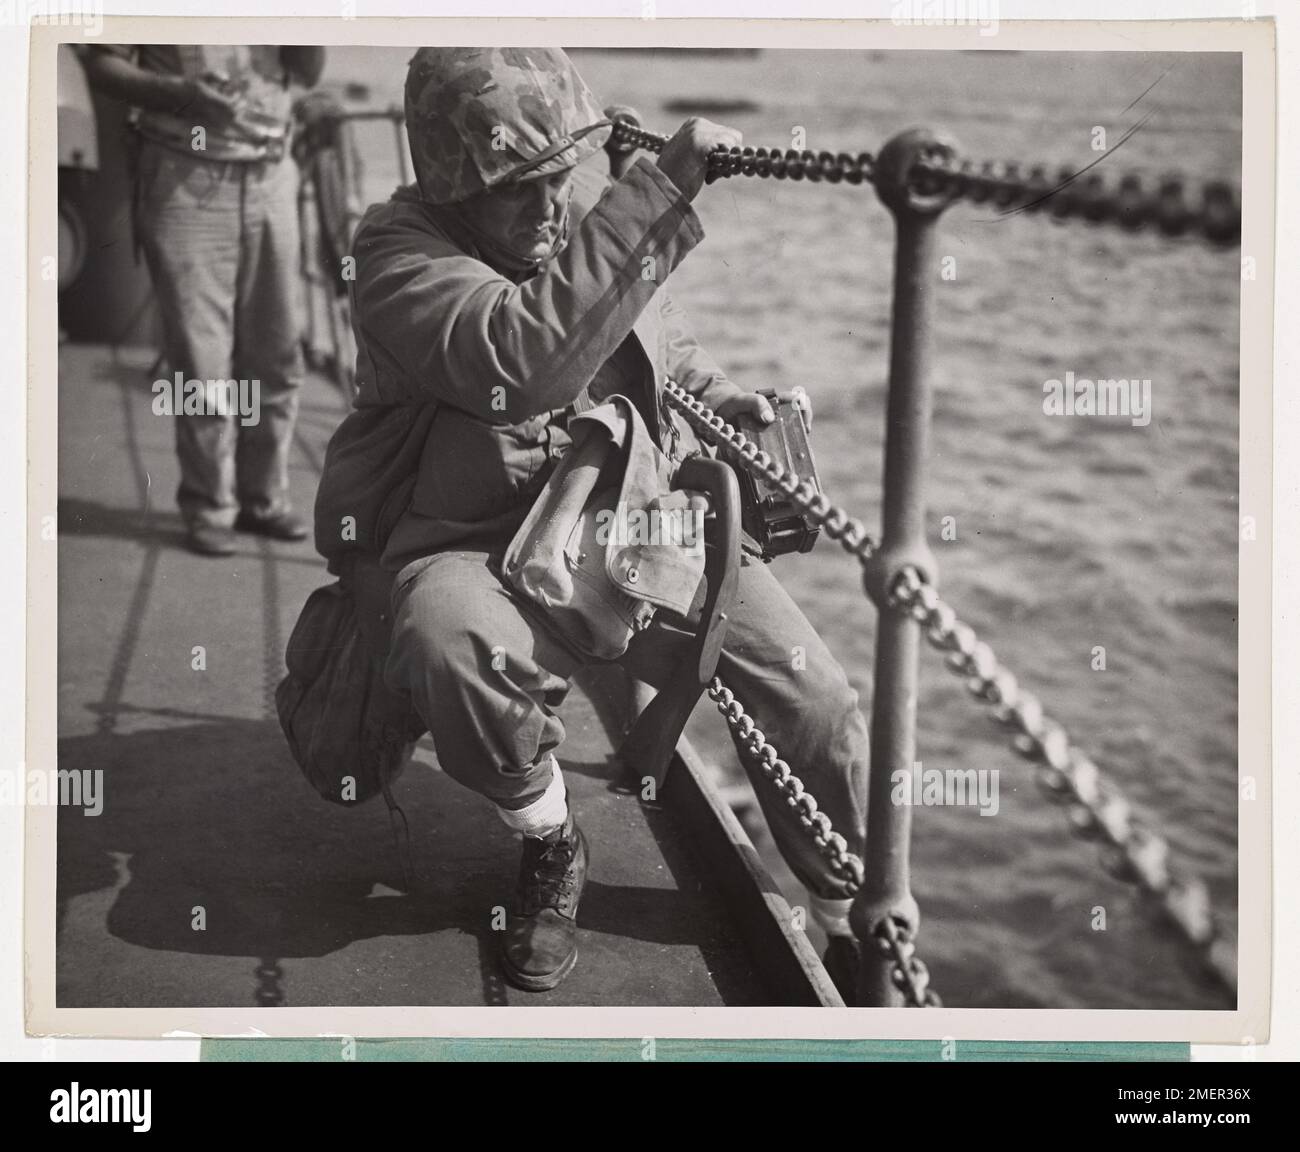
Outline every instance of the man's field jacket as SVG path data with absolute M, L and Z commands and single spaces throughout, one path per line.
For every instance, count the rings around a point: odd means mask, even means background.
M 662 284 L 704 235 L 690 203 L 656 165 L 642 157 L 615 183 L 586 164 L 575 170 L 567 243 L 533 275 L 517 283 L 485 263 L 454 211 L 427 205 L 406 189 L 366 212 L 354 240 L 355 278 L 349 287 L 357 346 L 357 399 L 329 443 L 315 510 L 315 540 L 333 571 L 351 550 L 380 553 L 389 570 L 446 546 L 502 545 L 515 533 L 569 442 L 563 414 L 586 410 L 615 392 L 629 396 L 669 458 L 679 460 L 698 445 L 692 433 L 662 402 L 662 381 L 669 376 L 712 407 L 740 392 L 696 342 Z

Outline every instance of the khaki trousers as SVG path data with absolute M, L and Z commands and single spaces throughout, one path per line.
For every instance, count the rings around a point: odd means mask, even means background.
M 136 226 L 161 312 L 169 379 L 179 371 L 185 379 L 259 381 L 255 390 L 245 385 L 245 394 L 257 397 L 256 409 L 249 417 L 212 411 L 174 417 L 181 476 L 177 499 L 186 524 L 231 525 L 239 509 L 262 518 L 287 509 L 288 461 L 302 371 L 296 165 L 292 160 L 218 163 L 145 141 L 139 154 Z

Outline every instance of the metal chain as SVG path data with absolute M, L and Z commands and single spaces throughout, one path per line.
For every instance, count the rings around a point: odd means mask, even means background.
M 743 147 L 717 150 L 707 157 L 706 182 L 738 175 L 790 180 L 858 185 L 871 182 L 874 174 L 874 161 L 871 153 L 852 154 Z M 669 137 L 640 128 L 625 120 L 614 119 L 612 137 L 627 151 L 639 148 L 656 153 L 662 151 Z
M 954 674 L 966 677 L 970 693 L 994 707 L 997 720 L 1015 729 L 1013 745 L 1024 757 L 1038 763 L 1037 781 L 1050 800 L 1067 805 L 1071 828 L 1081 836 L 1103 840 L 1102 865 L 1113 877 L 1134 883 L 1154 898 L 1185 938 L 1201 953 L 1210 971 L 1230 989 L 1236 988 L 1235 962 L 1230 943 L 1221 937 L 1206 883 L 1197 876 L 1178 872 L 1171 865 L 1169 843 L 1134 816 L 1132 804 L 1115 786 L 1102 779 L 1096 765 L 1071 742 L 1063 727 L 1045 714 L 1037 698 L 1021 689 L 1014 675 L 1000 664 L 993 652 L 914 569 L 907 568 L 892 589 L 892 604 L 921 623 L 931 646 L 949 654 L 945 663 Z
M 997 707 L 998 719 L 1019 729 L 1013 744 L 1026 757 L 1039 762 L 1038 782 L 1052 801 L 1070 804 L 1071 827 L 1080 835 L 1104 838 L 1103 865 L 1115 877 L 1133 881 L 1155 898 L 1186 939 L 1202 954 L 1212 973 L 1231 989 L 1237 984 L 1230 943 L 1221 938 L 1204 880 L 1170 869 L 1168 842 L 1132 817 L 1132 804 L 1112 785 L 1102 780 L 1095 764 L 1072 745 L 1062 726 L 1046 718 L 1036 697 L 1020 690 L 1014 674 L 1000 665 L 992 651 L 916 571 L 908 567 L 892 589 L 891 607 L 909 613 L 923 625 L 930 645 L 949 653 L 947 667 L 967 678 L 972 693 Z M 671 380 L 665 382 L 665 398 L 700 435 L 729 454 L 748 473 L 778 485 L 863 565 L 879 546 L 859 521 L 828 501 L 812 481 L 799 478 L 763 452 L 740 431 Z M 862 864 L 856 856 L 843 855 L 843 842 L 807 791 L 749 720 L 742 738 L 753 744 L 753 731 L 759 738 L 753 753 L 765 773 L 800 811 L 801 822 L 853 895 L 861 886 Z M 744 708 L 716 677 L 708 692 L 734 730 L 741 727 Z
M 1073 217 L 1134 231 L 1153 225 L 1166 236 L 1197 235 L 1216 245 L 1228 246 L 1240 241 L 1241 209 L 1239 188 L 1224 180 L 1209 181 L 1189 193 L 1198 203 L 1190 207 L 1185 177 L 1173 172 L 1153 182 L 1134 172 L 1121 173 L 1109 182 L 1098 172 L 1082 173 L 1068 166 L 1060 166 L 1054 178 L 1047 176 L 1048 164 L 1031 164 L 1025 176 L 1020 163 L 951 158 L 938 154 L 934 159 L 918 162 L 911 171 L 918 190 L 928 194 L 947 192 L 956 198 L 978 204 L 991 203 L 999 209 L 1046 213 L 1061 221 Z M 706 182 L 740 176 L 855 185 L 872 184 L 875 176 L 875 157 L 867 152 L 856 154 L 745 147 L 718 150 L 708 157 Z M 627 119 L 613 119 L 611 135 L 617 150 L 661 152 L 670 137 L 643 129 Z M 337 119 L 405 119 L 400 108 L 343 112 Z
M 878 942 L 882 952 L 891 955 L 894 961 L 891 980 L 902 991 L 910 1007 L 942 1007 L 942 1000 L 930 985 L 929 968 L 915 955 L 916 949 L 907 932 L 891 917 L 885 917 L 880 928 Z
M 1230 245 L 1240 241 L 1241 211 L 1239 191 L 1226 181 L 1209 181 L 1199 189 L 1199 202 L 1194 208 L 1186 202 L 1184 177 L 1172 173 L 1153 183 L 1130 171 L 1109 182 L 1101 172 L 1080 173 L 1067 166 L 1060 167 L 1055 178 L 1048 178 L 1046 164 L 1036 164 L 1023 177 L 1019 163 L 977 162 L 940 155 L 917 164 L 912 172 L 928 192 L 944 192 L 973 203 L 989 203 L 1003 210 L 1042 211 L 1059 220 L 1076 216 L 1096 224 L 1114 224 L 1133 232 L 1153 224 L 1166 236 L 1197 235 L 1216 245 Z
M 846 840 L 834 830 L 830 818 L 820 810 L 815 799 L 748 714 L 735 694 L 720 677 L 714 676 L 706 691 L 731 730 L 738 747 L 753 761 L 797 815 L 801 826 L 842 884 L 847 895 L 854 896 L 861 890 L 865 875 L 862 859 L 849 851 Z M 917 956 L 909 932 L 886 915 L 879 926 L 877 943 L 883 953 L 892 956 L 894 963 L 891 978 L 911 1007 L 941 1007 L 939 996 L 930 988 L 928 969 Z
M 1113 224 L 1133 232 L 1153 224 L 1166 236 L 1197 235 L 1216 245 L 1239 243 L 1241 223 L 1240 192 L 1227 181 L 1210 181 L 1201 187 L 1198 206 L 1187 205 L 1184 177 L 1171 173 L 1152 186 L 1135 172 L 1122 173 L 1110 184 L 1100 172 L 1082 173 L 1062 166 L 1054 180 L 1047 177 L 1047 165 L 1033 165 L 1023 177 L 1019 163 L 978 162 L 939 154 L 933 159 L 917 162 L 910 175 L 918 191 L 928 195 L 942 192 L 973 203 L 990 202 L 1003 210 L 1043 211 L 1060 220 L 1077 217 L 1096 224 Z M 743 147 L 716 151 L 708 157 L 706 182 L 737 175 L 855 185 L 870 184 L 875 178 L 875 161 L 871 153 L 850 154 Z M 638 148 L 660 153 L 669 137 L 640 128 L 626 120 L 614 119 L 611 138 L 626 152 Z
M 738 742 L 798 816 L 801 826 L 843 885 L 847 896 L 855 896 L 861 889 L 865 876 L 862 860 L 849 851 L 845 838 L 833 830 L 831 819 L 820 810 L 816 800 L 757 726 L 735 694 L 720 677 L 714 676 L 706 690 Z

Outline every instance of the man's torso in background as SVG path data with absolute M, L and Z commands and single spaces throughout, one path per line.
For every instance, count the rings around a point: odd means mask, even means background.
M 133 60 L 141 67 L 164 74 L 180 75 L 193 80 L 203 79 L 234 98 L 237 109 L 232 123 L 220 129 L 187 112 L 176 114 L 147 110 L 139 111 L 138 123 L 141 134 L 147 139 L 195 158 L 216 161 L 255 161 L 282 157 L 287 145 L 291 107 L 288 74 L 282 62 L 278 45 L 113 45 L 100 48 Z M 196 136 L 195 128 L 203 128 L 203 137 Z

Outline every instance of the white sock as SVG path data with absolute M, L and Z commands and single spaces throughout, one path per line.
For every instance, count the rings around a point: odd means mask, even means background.
M 503 822 L 510 828 L 529 836 L 542 837 L 560 828 L 566 821 L 568 812 L 566 788 L 560 767 L 552 755 L 550 759 L 552 773 L 551 780 L 542 796 L 524 808 L 517 810 L 509 810 L 498 806 L 497 811 Z
M 828 936 L 852 936 L 853 934 L 848 918 L 853 899 L 840 899 L 822 898 L 810 892 L 808 895 L 811 914 L 814 921 L 821 926 Z

